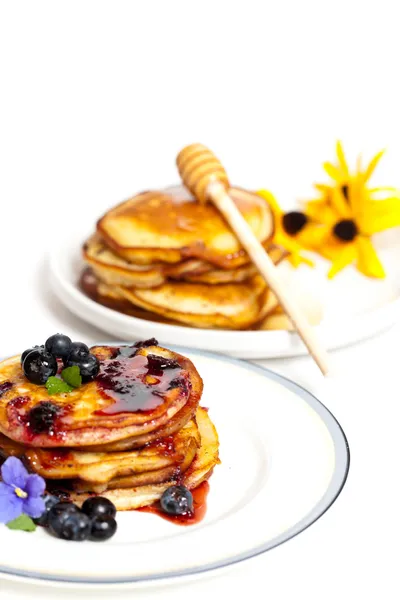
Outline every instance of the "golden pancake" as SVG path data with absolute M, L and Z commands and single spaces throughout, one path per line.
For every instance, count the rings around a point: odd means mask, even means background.
M 198 399 L 195 395 L 191 395 L 185 405 L 163 426 L 149 433 L 95 446 L 85 446 L 85 450 L 96 452 L 119 452 L 141 447 L 174 434 L 181 429 L 194 417 L 198 404 Z M 1 450 L 1 441 L 0 443 L 0 452 Z
M 148 311 L 162 315 L 163 317 L 201 328 L 245 329 L 251 326 L 266 315 L 265 308 L 269 291 L 262 277 L 256 276 L 247 281 L 239 283 L 212 285 L 181 282 L 169 282 L 156 288 L 148 289 L 139 289 L 115 287 L 115 291 L 126 300 Z
M 185 405 L 190 399 L 198 403 L 202 392 L 202 381 L 192 362 L 181 355 L 157 346 L 136 348 L 132 347 L 96 347 L 91 350 L 100 360 L 100 372 L 94 381 L 87 383 L 68 393 L 49 396 L 46 387 L 33 384 L 26 379 L 21 368 L 19 356 L 0 362 L 0 383 L 9 383 L 0 395 L 0 432 L 13 440 L 36 447 L 78 447 L 103 444 L 150 433 L 167 424 Z M 158 357 L 171 361 L 171 367 L 154 376 L 151 369 L 151 361 Z
M 169 322 L 160 316 L 135 306 L 120 296 L 113 287 L 101 282 L 94 274 L 92 268 L 85 268 L 82 272 L 78 284 L 82 291 L 90 298 L 100 304 L 117 311 L 134 317 L 146 320 L 162 322 Z
M 224 268 L 234 268 L 248 262 L 248 258 L 233 232 L 218 211 L 211 203 L 201 204 L 180 188 L 163 192 L 151 191 L 140 194 L 126 201 L 109 211 L 98 221 L 97 230 L 107 245 L 118 255 L 135 264 L 149 265 L 160 262 L 167 263 L 178 263 L 187 258 L 197 258 Z M 258 239 L 263 242 L 271 237 L 274 227 L 273 216 L 268 204 L 256 194 L 236 188 L 231 188 L 230 193 L 238 208 Z
M 161 483 L 146 485 L 138 485 L 130 488 L 122 487 L 114 489 L 101 490 L 98 493 L 112 501 L 118 510 L 130 510 L 149 505 L 159 500 L 165 490 L 172 485 L 181 484 L 191 489 L 195 488 L 212 474 L 214 468 L 219 462 L 219 442 L 216 430 L 206 410 L 199 407 L 196 414 L 196 419 L 200 434 L 201 444 L 192 463 L 183 475 L 178 478 L 173 478 Z M 72 491 L 67 487 L 58 486 L 57 490 L 63 497 L 81 506 L 86 499 L 94 495 L 92 491 L 86 492 Z
M 188 272 L 178 279 L 194 283 L 204 283 L 212 285 L 222 283 L 238 283 L 243 282 L 253 277 L 259 273 L 258 268 L 253 264 L 252 263 L 233 269 L 211 269 L 202 273 L 194 273 Z M 288 255 L 287 251 L 275 245 L 265 244 L 266 250 L 273 262 L 277 265 Z
M 104 281 L 109 285 L 130 285 L 140 287 L 154 287 L 160 285 L 165 281 L 165 277 L 161 263 L 154 265 L 136 265 L 128 262 L 111 251 L 103 242 L 100 236 L 95 234 L 84 244 L 83 251 L 83 257 L 86 263 L 91 266 L 95 275 Z
M 171 466 L 176 469 L 185 461 L 185 456 L 190 465 L 200 444 L 200 435 L 195 421 L 191 420 L 182 429 L 172 436 L 157 441 L 138 450 L 122 452 L 89 452 L 85 450 L 27 448 L 24 455 L 30 470 L 47 479 L 77 479 L 97 483 L 106 483 L 117 477 L 124 477 L 159 470 Z
M 113 478 L 107 482 L 91 482 L 78 479 L 72 481 L 72 489 L 79 492 L 92 491 L 97 493 L 101 493 L 107 489 L 129 488 L 165 482 L 175 477 L 178 472 L 181 476 L 191 465 L 197 454 L 200 443 L 200 435 L 197 428 L 198 439 L 197 437 L 197 444 L 191 443 L 188 447 L 182 461 L 178 464 L 172 464 L 163 468 L 157 469 L 151 471 L 139 472 L 126 476 L 118 476 Z M 163 440 L 159 440 L 163 444 Z
M 110 286 L 116 286 L 140 288 L 150 288 L 159 286 L 168 279 L 181 280 L 200 283 L 230 283 L 244 281 L 258 273 L 257 268 L 251 263 L 231 269 L 216 268 L 210 263 L 197 259 L 190 259 L 171 265 L 164 265 L 160 263 L 153 265 L 135 265 L 118 256 L 107 247 L 98 234 L 94 234 L 83 246 L 83 257 L 85 261 L 91 268 L 95 276 L 101 281 Z M 284 249 L 266 242 L 264 247 L 276 265 L 280 262 L 289 254 Z
M 90 266 L 97 277 L 109 285 L 119 285 L 127 287 L 139 287 L 148 288 L 160 285 L 166 281 L 167 277 L 171 277 L 179 279 L 188 274 L 200 274 L 212 269 L 213 265 L 197 259 L 189 259 L 173 265 L 168 265 L 160 263 L 152 265 L 143 265 L 131 263 L 120 257 L 107 247 L 98 234 L 95 234 L 84 243 L 83 250 L 83 257 L 86 263 Z

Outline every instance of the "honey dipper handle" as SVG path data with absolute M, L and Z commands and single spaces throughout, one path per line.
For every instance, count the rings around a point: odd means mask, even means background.
M 324 375 L 328 374 L 328 357 L 326 352 L 319 342 L 312 327 L 299 309 L 297 303 L 287 291 L 275 266 L 234 203 L 226 191 L 224 185 L 217 181 L 211 181 L 207 187 L 206 193 L 230 225 L 254 263 L 279 300 L 281 305 L 297 331 L 317 364 Z

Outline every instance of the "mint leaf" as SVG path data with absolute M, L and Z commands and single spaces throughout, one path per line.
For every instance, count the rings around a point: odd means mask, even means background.
M 74 389 L 64 381 L 54 376 L 50 376 L 45 385 L 48 391 L 49 395 L 61 393 L 69 393 Z
M 36 531 L 36 525 L 30 517 L 25 514 L 21 514 L 20 516 L 6 524 L 9 529 L 14 530 L 20 530 L 30 532 Z
M 80 374 L 80 370 L 79 366 L 72 366 L 66 368 L 62 371 L 61 376 L 64 381 L 71 386 L 75 388 L 80 387 L 82 383 L 82 378 Z

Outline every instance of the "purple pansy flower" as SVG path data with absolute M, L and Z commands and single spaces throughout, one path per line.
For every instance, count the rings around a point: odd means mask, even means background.
M 9 457 L 4 463 L 1 468 L 0 495 L 0 523 L 7 523 L 17 518 L 23 513 L 33 518 L 37 518 L 41 516 L 45 509 L 45 504 L 42 496 L 45 490 L 45 482 L 43 478 L 35 474 L 29 474 L 19 459 L 15 457 Z

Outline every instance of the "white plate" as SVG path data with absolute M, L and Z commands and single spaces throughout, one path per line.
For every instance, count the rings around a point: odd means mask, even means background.
M 317 520 L 335 501 L 345 482 L 349 465 L 349 450 L 343 431 L 328 410 L 311 394 L 294 383 L 266 369 L 230 358 L 179 349 L 193 360 L 204 380 L 205 388 L 202 405 L 209 407 L 209 413 L 219 432 L 221 465 L 217 466 L 211 479 L 207 514 L 203 521 L 195 526 L 180 527 L 151 514 L 136 512 L 118 513 L 118 533 L 106 543 L 73 543 L 55 539 L 39 528 L 34 534 L 12 531 L 0 525 L 0 572 L 50 582 L 72 582 L 84 584 L 103 584 L 130 583 L 138 585 L 165 583 L 212 572 L 260 554 L 292 538 Z
M 93 301 L 80 291 L 77 283 L 83 266 L 80 249 L 87 236 L 75 235 L 60 245 L 50 258 L 50 279 L 54 292 L 67 308 L 84 320 L 114 336 L 114 339 L 131 340 L 154 337 L 164 345 L 178 344 L 182 346 L 222 353 L 241 358 L 258 359 L 301 355 L 307 353 L 305 346 L 296 334 L 285 331 L 235 331 L 198 329 L 182 326 L 159 323 L 125 315 L 105 307 Z M 291 272 L 291 277 L 305 288 L 312 290 L 312 294 L 319 297 L 324 308 L 324 319 L 316 329 L 321 341 L 328 350 L 349 345 L 372 336 L 389 327 L 397 320 L 400 313 L 400 236 L 397 229 L 394 236 L 382 238 L 380 254 L 390 276 L 383 280 L 368 279 L 352 268 L 347 269 L 331 282 L 326 276 L 327 264 L 322 259 L 314 270 L 306 267 Z

